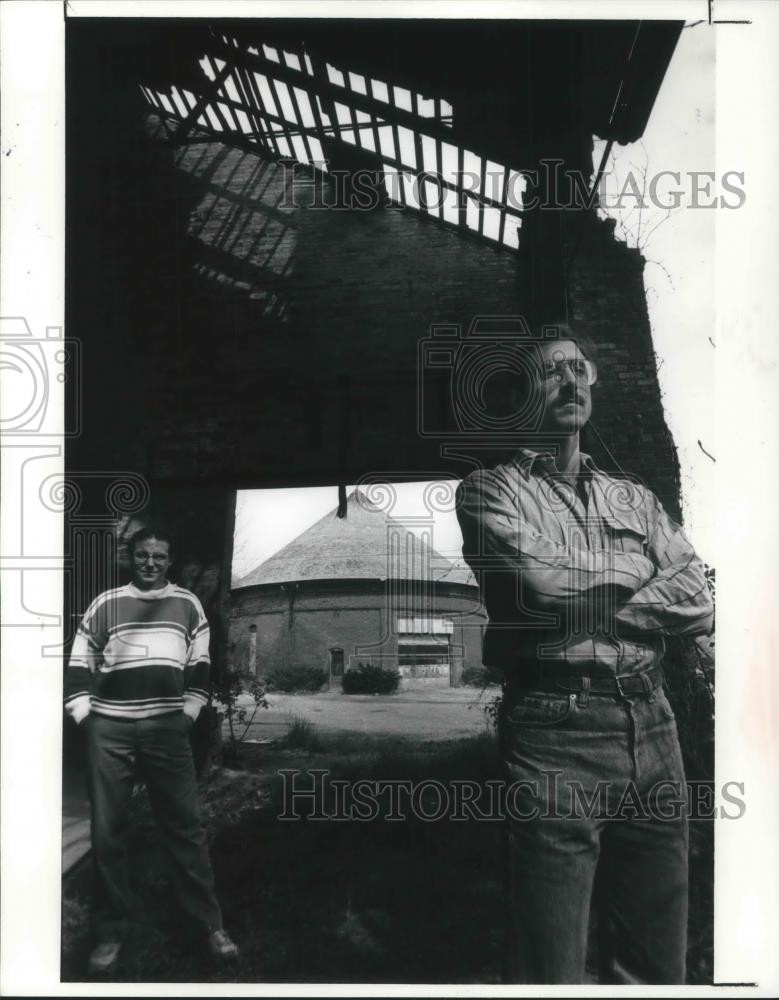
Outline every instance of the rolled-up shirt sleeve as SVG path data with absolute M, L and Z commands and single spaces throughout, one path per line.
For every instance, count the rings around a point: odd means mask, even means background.
M 482 569 L 513 571 L 518 575 L 519 587 L 524 598 L 540 611 L 563 611 L 574 603 L 599 598 L 604 588 L 615 587 L 632 595 L 649 581 L 655 572 L 652 562 L 642 554 L 572 547 L 555 541 L 525 520 L 516 498 L 489 472 L 472 473 L 461 483 L 457 492 L 457 514 L 464 540 L 463 555 L 475 573 Z
M 665 635 L 707 635 L 713 628 L 714 608 L 702 561 L 698 558 L 680 526 L 667 514 L 659 500 L 647 491 L 648 528 L 647 549 L 657 571 L 651 580 L 634 593 L 620 608 L 617 614 L 617 624 L 627 630 L 656 632 Z

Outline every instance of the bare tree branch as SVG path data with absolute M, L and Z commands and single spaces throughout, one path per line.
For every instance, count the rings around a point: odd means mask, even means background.
M 699 438 L 697 441 L 698 445 L 702 452 L 714 462 L 717 462 L 713 455 L 710 454 L 703 446 Z

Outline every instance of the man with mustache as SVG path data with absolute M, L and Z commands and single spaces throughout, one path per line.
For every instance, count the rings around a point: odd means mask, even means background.
M 664 692 L 661 666 L 666 636 L 708 634 L 714 613 L 702 565 L 683 533 L 647 487 L 603 473 L 580 448 L 580 432 L 592 414 L 592 388 L 597 378 L 594 344 L 567 326 L 558 326 L 526 345 L 525 384 L 509 398 L 523 443 L 509 462 L 470 474 L 459 486 L 457 508 L 466 558 L 478 578 L 489 618 L 482 657 L 487 665 L 501 668 L 505 678 L 498 733 L 508 784 L 505 806 L 508 817 L 508 910 L 504 977 L 511 983 L 584 984 L 590 907 L 597 899 L 601 981 L 613 983 L 684 983 L 688 880 L 688 840 L 685 778 L 673 713 Z

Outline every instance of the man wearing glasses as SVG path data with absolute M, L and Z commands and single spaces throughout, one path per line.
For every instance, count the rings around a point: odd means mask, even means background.
M 598 378 L 593 344 L 566 326 L 526 345 L 525 378 L 509 399 L 523 443 L 510 462 L 470 474 L 458 488 L 458 516 L 464 540 L 463 553 L 477 575 L 490 621 L 484 640 L 484 663 L 502 668 L 505 679 L 498 734 L 508 781 L 505 805 L 508 818 L 508 914 L 505 975 L 509 983 L 585 984 L 590 905 L 597 899 L 601 982 L 684 984 L 688 885 L 688 844 L 685 779 L 673 713 L 663 690 L 661 664 L 667 636 L 708 634 L 712 626 L 713 608 L 702 565 L 682 531 L 647 487 L 603 473 L 580 448 L 580 432 L 592 414 L 592 387 Z
M 190 729 L 209 694 L 209 626 L 196 595 L 166 580 L 173 556 L 171 537 L 161 526 L 139 529 L 128 542 L 132 579 L 128 585 L 101 593 L 88 608 L 75 637 L 65 682 L 65 709 L 79 725 L 86 726 L 93 868 L 92 929 L 96 941 L 87 967 L 90 976 L 112 972 L 119 957 L 131 903 L 130 880 L 126 855 L 127 821 L 136 772 L 144 779 L 171 864 L 173 886 L 180 908 L 212 957 L 222 961 L 236 959 L 239 951 L 224 930 L 199 809 L 197 786 L 189 738 Z

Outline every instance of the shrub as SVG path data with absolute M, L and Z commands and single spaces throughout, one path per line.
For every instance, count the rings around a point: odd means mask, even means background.
M 291 714 L 286 716 L 287 730 L 285 741 L 286 747 L 313 751 L 321 749 L 321 744 L 314 726 L 310 721 L 299 715 Z
M 266 678 L 268 689 L 284 693 L 305 692 L 318 692 L 326 682 L 327 676 L 324 670 L 318 667 L 302 665 L 291 665 L 289 666 L 278 666 L 271 669 Z
M 345 694 L 391 694 L 397 691 L 400 680 L 400 673 L 394 669 L 388 669 L 368 663 L 367 664 L 359 663 L 357 668 L 348 670 L 343 674 L 342 689 Z
M 483 688 L 490 685 L 500 684 L 503 679 L 499 671 L 494 668 L 483 666 L 470 666 L 463 670 L 460 681 L 461 685 Z
M 209 710 L 223 711 L 228 723 L 231 743 L 241 742 L 246 736 L 258 710 L 270 708 L 265 696 L 267 688 L 265 682 L 253 674 L 242 673 L 236 670 L 226 669 L 218 675 L 212 691 L 212 702 Z M 237 699 L 244 694 L 249 694 L 254 702 L 251 714 L 246 706 L 238 706 Z M 213 725 L 214 732 L 220 732 L 218 725 Z M 218 742 L 212 734 L 211 742 Z M 236 735 L 240 728 L 240 735 Z

